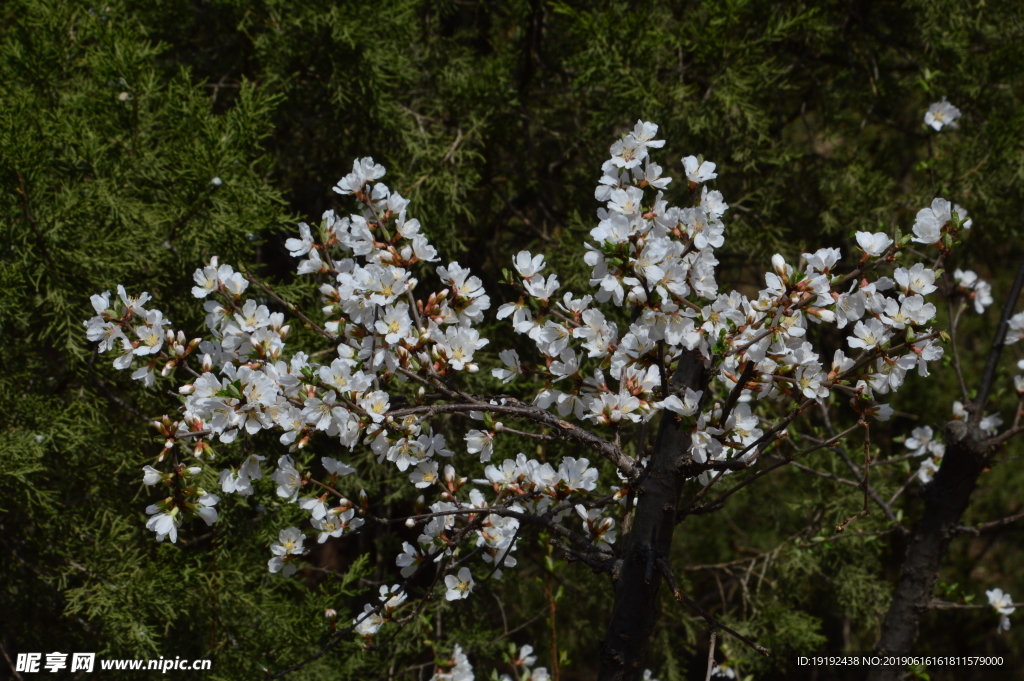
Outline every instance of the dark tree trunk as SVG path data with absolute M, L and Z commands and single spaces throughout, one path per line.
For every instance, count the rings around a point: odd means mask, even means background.
M 983 413 L 996 376 L 996 372 L 1009 327 L 1009 321 L 1024 287 L 1024 259 L 1019 266 L 1011 289 L 1004 303 L 999 324 L 993 337 L 977 395 L 968 406 L 971 414 L 967 421 L 951 421 L 946 425 L 947 448 L 940 468 L 924 493 L 925 508 L 923 518 L 908 542 L 900 576 L 875 649 L 882 654 L 911 652 L 918 638 L 920 617 L 929 607 L 942 559 L 968 505 L 979 476 L 988 464 L 992 451 L 977 423 Z M 895 681 L 903 676 L 902 668 L 873 668 L 868 675 L 868 681 Z
M 967 507 L 979 476 L 987 465 L 989 452 L 984 444 L 985 436 L 976 425 L 957 420 L 946 424 L 947 448 L 940 468 L 924 493 L 925 508 L 923 518 L 908 542 L 899 580 L 883 625 L 881 636 L 876 648 L 879 654 L 911 653 L 918 637 L 920 617 L 929 607 L 942 559 Z M 895 681 L 903 676 L 904 670 L 898 667 L 884 668 L 872 668 L 868 675 L 868 681 Z
M 661 423 L 648 470 L 638 485 L 636 507 L 629 536 L 623 538 L 622 563 L 616 580 L 613 612 L 601 650 L 599 681 L 637 681 L 642 675 L 645 655 L 656 618 L 657 598 L 661 577 L 656 567 L 656 559 L 668 557 L 676 521 L 677 509 L 684 482 L 698 473 L 690 453 L 690 434 L 669 411 L 661 416 Z M 702 359 L 684 351 L 668 387 L 673 395 L 688 387 L 694 390 L 707 390 L 707 376 Z

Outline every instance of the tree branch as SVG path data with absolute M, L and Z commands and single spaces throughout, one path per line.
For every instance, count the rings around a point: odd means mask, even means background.
M 993 337 L 977 396 L 972 405 L 971 423 L 977 423 L 981 419 L 993 384 L 998 363 L 1005 341 L 1009 321 L 1024 286 L 1024 259 L 1022 259 L 1009 294 L 1005 301 L 997 330 Z
M 412 414 L 421 414 L 426 418 L 435 414 L 448 413 L 460 413 L 472 411 L 485 411 L 521 417 L 555 429 L 567 438 L 585 445 L 614 463 L 631 481 L 635 481 L 640 472 L 637 468 L 633 459 L 624 453 L 620 447 L 583 428 L 575 425 L 543 409 L 523 404 L 515 400 L 509 400 L 512 404 L 493 404 L 486 402 L 478 402 L 459 404 L 446 404 L 412 407 L 392 411 L 388 414 L 395 419 Z
M 1024 513 L 1019 513 L 997 520 L 988 522 L 973 526 L 960 526 L 955 530 L 959 533 L 977 536 L 982 532 L 989 530 L 998 528 L 1012 523 L 1024 518 Z
M 696 514 L 700 512 L 700 508 L 712 507 L 722 504 L 727 498 L 758 479 L 791 462 L 797 457 L 831 446 L 860 426 L 855 425 L 850 428 L 814 446 L 788 456 L 783 460 L 756 473 L 727 491 L 708 504 L 695 509 L 691 507 L 684 514 Z

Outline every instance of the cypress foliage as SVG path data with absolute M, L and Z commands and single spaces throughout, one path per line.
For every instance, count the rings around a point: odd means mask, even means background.
M 290 300 L 314 300 L 314 290 L 290 280 L 283 233 L 335 204 L 328 188 L 362 155 L 388 165 L 388 183 L 408 197 L 443 256 L 474 267 L 495 299 L 507 295 L 496 282 L 511 253 L 525 247 L 546 251 L 553 268 L 583 280 L 578 246 L 593 224 L 593 185 L 611 139 L 639 117 L 661 124 L 669 158 L 700 152 L 719 165 L 723 193 L 732 200 L 722 286 L 750 280 L 767 255 L 778 250 L 790 259 L 827 243 L 851 251 L 853 231 L 908 227 L 916 210 L 937 194 L 965 205 L 976 223 L 966 247 L 946 267 L 972 267 L 1002 291 L 1020 246 L 1024 155 L 1024 46 L 1019 3 L 922 3 L 664 2 L 393 1 L 380 3 L 213 0 L 202 2 L 87 3 L 10 0 L 0 18 L 0 427 L 0 611 L 8 614 L 0 638 L 6 652 L 97 651 L 108 657 L 213 657 L 213 678 L 248 679 L 303 659 L 328 641 L 327 607 L 345 624 L 380 583 L 394 583 L 397 534 L 371 535 L 320 555 L 321 570 L 292 583 L 265 573 L 266 546 L 297 514 L 287 505 L 226 504 L 215 534 L 200 524 L 175 547 L 155 544 L 143 526 L 148 498 L 138 473 L 162 448 L 145 423 L 174 404 L 160 384 L 146 392 L 93 356 L 82 331 L 90 294 L 122 284 L 152 294 L 175 323 L 201 329 L 201 310 L 189 292 L 192 271 L 212 255 L 260 267 Z M 876 513 L 853 526 L 868 536 L 833 540 L 831 528 L 860 509 L 859 491 L 790 469 L 734 498 L 725 512 L 687 519 L 676 537 L 675 565 L 728 564 L 685 573 L 684 588 L 777 654 L 765 661 L 725 638 L 719 647 L 756 678 L 790 678 L 793 651 L 871 648 L 903 549 Z M 609 607 L 607 580 L 560 559 L 541 535 L 524 539 L 515 579 L 488 584 L 493 612 L 432 603 L 398 639 L 380 651 L 364 651 L 348 640 L 293 678 L 429 676 L 431 657 L 457 639 L 471 653 L 480 678 L 501 667 L 510 641 L 535 644 L 544 664 L 570 678 L 590 676 Z M 991 539 L 954 541 L 939 596 L 953 601 L 996 585 L 1020 595 L 1021 528 L 1011 525 Z M 996 638 L 993 617 L 968 611 L 930 613 L 921 638 L 923 651 L 1024 651 L 1020 626 Z M 665 681 L 703 674 L 703 629 L 667 597 L 650 667 Z M 911 427 L 944 422 L 957 382 L 948 369 L 900 397 L 906 417 L 873 434 L 878 453 L 897 456 Z M 1019 445 L 1011 442 L 998 476 L 985 476 L 968 521 L 992 520 L 1019 508 Z M 960 348 L 968 369 L 979 368 L 995 322 L 993 310 L 964 321 Z M 929 136 L 920 124 L 926 107 L 945 95 L 964 112 L 960 131 Z M 394 494 L 390 472 L 358 483 L 389 505 L 414 503 Z M 908 461 L 875 484 L 886 498 L 913 472 Z M 843 477 L 849 471 L 828 452 L 805 463 Z M 1017 398 L 1008 387 L 992 403 L 1010 415 Z M 911 493 L 903 508 L 910 524 L 921 506 Z M 796 446 L 822 433 L 793 431 Z M 543 645 L 555 635 L 559 653 Z

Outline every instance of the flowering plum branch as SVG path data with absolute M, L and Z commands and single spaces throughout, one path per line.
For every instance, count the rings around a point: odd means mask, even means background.
M 457 262 L 441 263 L 405 198 L 381 182 L 386 170 L 369 158 L 358 159 L 333 190 L 357 205 L 347 217 L 328 210 L 318 225 L 303 224 L 286 244 L 299 273 L 320 280 L 322 325 L 250 274 L 213 259 L 195 272 L 193 294 L 204 303 L 206 334 L 191 340 L 149 303 L 148 293 L 132 298 L 123 288 L 91 297 L 96 316 L 86 322 L 87 336 L 148 387 L 160 376 L 180 376 L 181 409 L 157 423 L 166 448 L 143 474 L 146 485 L 166 485 L 170 495 L 148 508 L 156 538 L 176 541 L 178 529 L 192 516 L 215 523 L 218 497 L 189 482 L 205 466 L 217 470 L 222 494 L 252 495 L 266 457 L 249 453 L 236 465 L 219 449 L 269 430 L 284 448 L 271 475 L 279 498 L 309 513 L 310 529 L 284 527 L 270 548 L 269 571 L 291 576 L 306 552 L 305 538 L 341 538 L 377 521 L 364 497 L 354 503 L 335 489 L 336 481 L 355 472 L 363 458 L 322 457 L 317 467 L 302 452 L 313 438 L 333 440 L 345 449 L 370 448 L 379 466 L 394 466 L 418 493 L 437 497 L 424 511 L 403 520 L 422 533 L 394 559 L 407 584 L 381 588 L 380 604 L 368 606 L 351 628 L 368 643 L 406 602 L 408 577 L 428 565 L 446 566 L 463 542 L 474 542 L 494 579 L 515 566 L 516 539 L 523 524 L 539 524 L 575 544 L 578 557 L 622 557 L 625 528 L 617 531 L 614 506 L 628 516 L 653 466 L 649 450 L 630 455 L 620 441 L 625 428 L 658 419 L 689 435 L 683 473 L 705 485 L 700 496 L 731 472 L 756 465 L 759 455 L 811 406 L 841 394 L 861 419 L 889 420 L 894 410 L 879 399 L 899 389 L 910 370 L 928 377 L 928 365 L 942 356 L 931 297 L 943 272 L 912 258 L 911 243 L 937 247 L 940 259 L 972 225 L 965 210 L 939 197 L 919 212 L 909 234 L 857 233 L 853 267 L 846 267 L 839 248 L 821 248 L 794 265 L 777 254 L 757 296 L 718 290 L 716 252 L 725 242 L 727 202 L 706 184 L 717 177 L 716 164 L 694 155 L 682 158 L 685 206 L 671 205 L 665 193 L 673 181 L 650 155 L 664 144 L 654 123 L 641 121 L 612 146 L 595 191 L 597 222 L 580 257 L 590 270 L 588 291 L 567 291 L 542 254 L 516 253 L 503 278 L 519 295 L 495 314 L 534 347 L 527 358 L 511 347 L 498 349 L 491 393 L 474 395 L 457 387 L 459 375 L 480 372 L 492 343 L 479 330 L 492 303 L 480 279 Z M 525 455 L 493 462 L 495 440 L 520 437 L 572 441 L 613 464 L 621 484 L 607 487 L 589 458 L 566 456 L 556 463 Z M 957 290 L 980 311 L 991 302 L 990 289 L 972 272 L 956 271 Z M 475 582 L 471 564 L 443 576 L 447 600 L 472 599 Z M 825 358 L 809 340 L 812 328 L 832 326 L 845 336 L 844 346 Z M 929 430 L 917 429 L 906 445 L 933 463 L 942 450 Z M 459 444 L 449 443 L 439 419 L 460 414 L 475 422 Z M 709 377 L 705 385 L 678 385 L 671 379 L 686 362 L 696 362 Z M 289 315 L 318 334 L 310 347 L 291 348 Z M 956 118 L 941 106 L 929 114 L 936 131 Z M 483 464 L 483 478 L 471 479 L 458 473 L 473 458 Z M 493 418 L 519 419 L 541 432 L 507 427 Z M 647 564 L 670 576 L 665 556 L 651 554 Z M 1011 339 L 1024 338 L 1021 315 L 1010 321 Z M 443 677 L 459 678 L 459 650 Z M 718 504 L 757 476 L 718 497 Z M 700 512 L 697 498 L 682 514 Z M 528 396 L 507 396 L 504 386 Z M 849 430 L 819 445 L 829 447 Z

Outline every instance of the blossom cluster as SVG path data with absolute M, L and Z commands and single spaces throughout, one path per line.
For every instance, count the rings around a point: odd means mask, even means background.
M 174 466 L 170 472 L 163 473 L 151 466 L 145 466 L 143 470 L 143 483 L 148 486 L 164 485 L 168 488 L 169 496 L 148 506 L 146 511 L 150 516 L 146 527 L 155 533 L 158 542 L 169 537 L 171 542 L 175 544 L 177 537 L 177 530 L 187 518 L 200 518 L 208 525 L 212 525 L 218 520 L 218 514 L 214 506 L 219 502 L 219 497 L 194 484 L 194 480 L 203 469 L 198 466 L 187 467 L 180 464 Z
M 420 491 L 436 485 L 444 498 L 430 505 L 416 548 L 407 542 L 395 562 L 406 577 L 423 564 L 450 556 L 467 524 L 494 578 L 516 565 L 513 540 L 520 525 L 514 514 L 547 512 L 552 503 L 561 504 L 559 519 L 571 509 L 570 495 L 585 495 L 596 486 L 597 472 L 586 459 L 565 458 L 556 468 L 520 455 L 513 466 L 487 466 L 483 483 L 501 499 L 515 493 L 516 503 L 503 503 L 496 513 L 465 513 L 493 505 L 479 488 L 458 497 L 466 482 L 449 463 L 441 474 L 437 457 L 452 458 L 445 436 L 426 427 L 414 408 L 396 418 L 388 388 L 415 376 L 436 381 L 457 371 L 477 372 L 474 353 L 488 343 L 473 326 L 491 306 L 478 278 L 454 262 L 435 269 L 443 289 L 417 300 L 412 294 L 417 282 L 410 268 L 439 259 L 413 218 L 406 217 L 407 201 L 378 182 L 384 169 L 363 158 L 335 190 L 357 196 L 363 212 L 342 219 L 328 211 L 315 235 L 306 223 L 286 245 L 299 262 L 298 273 L 326 275 L 333 283 L 320 285 L 328 320 L 321 331 L 333 345 L 334 359 L 319 364 L 302 350 L 285 355 L 289 327 L 282 312 L 270 312 L 265 299 L 249 298 L 250 276 L 214 259 L 194 274 L 193 296 L 204 300 L 208 337 L 184 344 L 182 333 L 173 336 L 161 311 L 145 309 L 149 295 L 130 298 L 122 287 L 112 305 L 109 292 L 92 298 L 98 316 L 86 322 L 89 339 L 100 342 L 100 351 L 121 350 L 114 367 L 126 369 L 137 356 L 147 363 L 132 376 L 152 384 L 156 368 L 167 376 L 180 364 L 193 378 L 179 388 L 183 402 L 177 421 L 166 418 L 157 425 L 171 451 L 177 446 L 198 461 L 215 462 L 214 441 L 225 445 L 270 429 L 290 453 L 279 457 L 272 475 L 278 497 L 308 512 L 311 531 L 285 527 L 270 548 L 269 572 L 291 576 L 305 552 L 305 536 L 312 531 L 319 543 L 356 531 L 365 523 L 366 508 L 333 491 L 336 482 L 356 469 L 334 458 L 320 457 L 324 475 L 317 475 L 297 454 L 318 433 L 351 449 L 362 443 L 372 448 L 380 463 L 391 462 Z M 152 506 L 150 529 L 174 542 L 182 519 L 196 515 L 213 523 L 217 497 L 193 486 Z M 220 469 L 219 481 L 224 494 L 253 495 L 266 457 L 250 453 L 240 464 Z M 395 584 L 379 606 L 370 605 L 354 623 L 357 634 L 371 637 L 405 599 L 403 588 Z M 467 452 L 489 462 L 494 436 L 503 426 L 487 418 L 489 431 L 469 430 L 464 441 Z M 446 578 L 449 601 L 469 597 L 473 586 L 472 571 L 465 567 Z M 588 514 L 603 545 L 615 540 L 608 521 L 597 520 L 593 509 Z M 169 477 L 149 465 L 144 474 L 148 485 Z M 181 468 L 180 478 L 194 477 L 202 467 Z M 195 351 L 192 364 L 182 360 Z
M 535 667 L 537 659 L 533 646 L 528 644 L 522 646 L 517 653 L 513 652 L 509 663 L 516 673 L 515 677 L 505 673 L 500 676 L 493 675 L 499 681 L 548 681 L 550 677 L 545 667 Z M 473 667 L 460 644 L 455 644 L 451 656 L 438 659 L 434 674 L 430 681 L 473 681 L 474 677 Z
M 429 681 L 474 681 L 475 677 L 472 666 L 460 645 L 456 644 L 450 658 L 438 661 L 436 671 Z
M 505 278 L 520 296 L 496 312 L 537 349 L 535 357 L 522 358 L 515 348 L 502 348 L 492 377 L 529 397 L 477 396 L 457 389 L 454 376 L 479 372 L 487 341 L 477 328 L 492 305 L 480 279 L 456 261 L 443 264 L 402 196 L 379 181 L 386 170 L 369 158 L 360 159 L 333 190 L 356 201 L 357 212 L 344 216 L 328 210 L 317 227 L 301 222 L 298 235 L 285 242 L 300 275 L 316 278 L 321 296 L 323 324 L 278 297 L 265 283 L 214 258 L 195 272 L 193 295 L 204 302 L 206 336 L 187 341 L 158 310 L 146 309 L 149 295 L 94 295 L 95 317 L 86 322 L 88 337 L 117 356 L 113 364 L 152 386 L 156 375 L 185 375 L 180 412 L 155 424 L 167 443 L 157 465 L 172 451 L 203 466 L 145 470 L 147 484 L 167 483 L 173 493 L 151 507 L 150 530 L 173 541 L 184 518 L 215 522 L 218 498 L 189 481 L 204 467 L 216 470 L 222 494 L 254 495 L 266 456 L 249 453 L 232 466 L 220 447 L 270 431 L 286 449 L 270 475 L 279 499 L 308 513 L 308 528 L 285 527 L 270 548 L 269 571 L 292 575 L 306 552 L 304 540 L 315 535 L 320 543 L 358 531 L 373 519 L 365 499 L 350 500 L 336 489 L 360 459 L 343 454 L 362 445 L 372 451 L 379 465 L 392 465 L 422 497 L 406 525 L 421 532 L 395 559 L 404 579 L 433 565 L 449 571 L 461 542 L 474 542 L 490 576 L 515 567 L 515 543 L 524 519 L 561 526 L 588 551 L 608 552 L 617 540 L 611 502 L 621 501 L 645 459 L 622 454 L 615 460 L 624 486 L 595 502 L 600 472 L 587 458 L 566 456 L 555 462 L 520 455 L 491 464 L 497 438 L 548 435 L 509 429 L 495 415 L 559 428 L 605 456 L 619 428 L 655 418 L 676 419 L 690 434 L 692 461 L 705 467 L 702 479 L 721 461 L 753 465 L 771 433 L 771 416 L 787 405 L 799 410 L 841 392 L 861 415 L 886 420 L 893 410 L 878 400 L 902 385 L 909 370 L 928 376 L 928 364 L 943 356 L 933 324 L 937 272 L 923 264 L 904 263 L 909 242 L 948 248 L 971 223 L 964 209 L 939 198 L 918 213 L 910 235 L 858 232 L 856 264 L 845 273 L 837 247 L 805 253 L 795 266 L 777 254 L 757 296 L 718 290 L 716 250 L 724 245 L 727 205 L 722 194 L 705 186 L 718 177 L 716 164 L 693 155 L 681 159 L 686 207 L 671 206 L 664 192 L 673 180 L 650 156 L 664 145 L 656 124 L 642 121 L 612 146 L 594 194 L 601 205 L 582 260 L 590 270 L 590 292 L 566 291 L 542 255 L 520 251 Z M 406 599 L 404 585 L 387 586 L 352 624 L 357 635 L 374 636 Z M 673 368 L 686 354 L 705 364 L 711 379 L 708 385 L 669 390 Z M 469 598 L 475 586 L 472 565 L 461 565 L 443 580 L 450 602 Z M 825 358 L 814 348 L 808 331 L 821 324 L 842 332 L 845 346 Z M 461 441 L 451 442 L 433 420 L 448 414 L 473 421 Z M 291 325 L 300 323 L 322 338 L 321 349 L 288 347 Z M 333 441 L 343 453 L 309 462 L 303 451 L 313 437 Z M 983 308 L 992 297 L 973 273 L 960 273 L 958 283 Z M 464 456 L 484 463 L 484 478 L 470 480 L 456 471 Z
M 499 681 L 548 681 L 550 678 L 547 668 L 543 667 L 534 667 L 538 657 L 534 654 L 534 646 L 526 644 L 522 646 L 511 662 L 511 666 L 518 672 L 515 678 L 508 674 L 503 674 L 499 677 Z
M 699 463 L 754 458 L 765 435 L 753 399 L 788 402 L 823 401 L 833 390 L 852 396 L 861 412 L 885 420 L 893 411 L 877 398 L 898 389 L 911 369 L 928 376 L 928 363 L 943 356 L 932 323 L 937 310 L 926 298 L 936 290 L 937 273 L 922 263 L 898 266 L 908 242 L 947 247 L 971 222 L 963 208 L 939 198 L 918 213 L 910 235 L 858 232 L 855 239 L 861 252 L 856 270 L 840 275 L 841 250 L 827 247 L 804 255 L 798 268 L 776 254 L 757 298 L 717 289 L 715 252 L 724 242 L 726 203 L 721 193 L 704 185 L 717 176 L 715 163 L 691 156 L 681 159 L 692 206 L 670 206 L 663 193 L 672 180 L 649 155 L 663 145 L 654 124 L 641 121 L 611 149 L 594 196 L 603 203 L 583 260 L 591 267 L 592 294 L 559 293 L 558 275 L 545 273 L 545 257 L 524 251 L 515 256 L 509 279 L 521 294 L 518 301 L 500 306 L 497 318 L 510 318 L 514 331 L 533 341 L 541 361 L 526 363 L 513 349 L 501 353 L 502 367 L 493 370 L 493 376 L 507 383 L 525 374 L 542 377 L 546 383 L 532 401 L 536 406 L 607 427 L 647 420 L 663 410 L 690 425 L 693 459 Z M 667 391 L 672 364 L 685 352 L 696 354 L 715 370 L 708 390 Z M 824 360 L 808 340 L 808 329 L 824 323 L 845 331 L 847 348 Z M 632 309 L 628 326 L 619 327 L 615 307 Z M 738 404 L 727 410 L 725 395 L 739 390 Z M 877 271 L 895 262 L 890 278 Z M 985 303 L 985 289 L 974 300 Z

